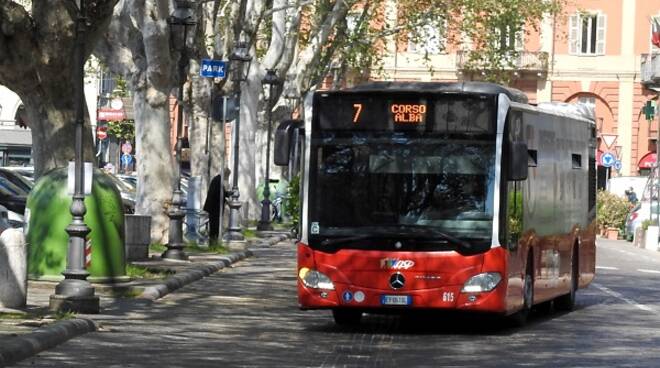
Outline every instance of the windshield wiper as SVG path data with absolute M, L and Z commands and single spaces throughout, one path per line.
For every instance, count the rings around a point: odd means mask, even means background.
M 466 241 L 441 231 L 424 226 L 420 225 L 403 225 L 396 225 L 395 227 L 402 230 L 412 230 L 416 233 L 419 232 L 425 236 L 424 240 L 431 240 L 438 237 L 442 238 L 451 242 L 456 243 L 462 247 L 466 249 L 472 249 L 472 244 Z
M 366 240 L 374 237 L 374 235 L 369 234 L 369 235 L 365 234 L 363 235 L 353 236 L 349 236 L 333 238 L 327 238 L 319 244 L 324 247 L 336 245 L 343 243 L 349 243 L 362 240 Z

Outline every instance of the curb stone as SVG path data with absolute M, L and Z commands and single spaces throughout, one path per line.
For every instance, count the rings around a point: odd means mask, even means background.
M 240 260 L 247 258 L 253 254 L 250 250 L 230 254 L 222 257 L 218 257 L 219 261 L 203 264 L 205 265 L 196 266 L 189 270 L 178 273 L 164 280 L 162 283 L 151 286 L 145 287 L 144 290 L 136 299 L 146 299 L 154 301 L 186 285 L 210 275 Z
M 0 368 L 8 365 L 13 364 L 56 346 L 73 338 L 97 330 L 97 325 L 90 319 L 77 318 L 69 320 L 61 321 L 26 334 L 19 335 L 0 347 Z M 239 252 L 218 257 L 219 261 L 193 267 L 189 270 L 178 273 L 166 279 L 162 283 L 147 287 L 136 299 L 147 299 L 153 301 L 162 297 L 177 289 L 200 279 L 243 259 L 253 255 L 250 250 Z
M 282 235 L 273 236 L 266 238 L 260 239 L 256 241 L 255 241 L 250 245 L 262 247 L 267 247 L 272 246 L 280 242 L 291 238 L 292 237 L 288 234 L 280 234 Z
M 75 319 L 60 321 L 46 327 L 38 329 L 28 334 L 20 335 L 1 346 L 0 347 L 0 367 L 12 364 L 37 354 L 43 351 L 54 347 L 72 338 L 98 330 L 96 325 L 91 319 L 75 318 Z

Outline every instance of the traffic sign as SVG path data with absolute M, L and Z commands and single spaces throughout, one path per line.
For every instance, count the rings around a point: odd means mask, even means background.
M 97 138 L 100 140 L 104 140 L 106 139 L 108 135 L 107 131 L 107 127 L 97 127 Z
M 615 134 L 601 134 L 601 138 L 603 141 L 607 149 L 610 149 L 619 136 Z
M 611 153 L 610 152 L 606 152 L 601 155 L 601 162 L 602 166 L 606 167 L 610 167 L 613 166 L 616 160 L 615 156 Z
M 121 161 L 123 165 L 123 166 L 127 166 L 131 164 L 133 162 L 133 158 L 132 155 L 128 154 L 123 154 L 121 157 Z
M 217 78 L 225 78 L 226 74 L 226 62 L 221 60 L 203 59 L 202 64 L 200 70 L 200 76 L 204 77 Z
M 622 167 L 622 164 L 620 160 L 617 160 L 615 161 L 613 167 L 614 165 L 615 170 L 620 171 Z

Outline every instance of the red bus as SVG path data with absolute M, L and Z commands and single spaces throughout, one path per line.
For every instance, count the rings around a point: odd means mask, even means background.
M 301 309 L 331 309 L 336 324 L 358 324 L 364 312 L 373 313 L 396 310 L 438 309 L 485 312 L 507 316 L 522 324 L 534 304 L 553 303 L 556 309 L 569 310 L 574 306 L 577 289 L 586 287 L 595 275 L 596 133 L 593 114 L 575 105 L 531 106 L 522 92 L 489 83 L 428 83 L 376 82 L 346 90 L 314 92 L 305 112 L 301 183 L 301 224 L 298 248 L 298 300 Z M 276 138 L 276 164 L 286 163 L 290 134 L 281 128 Z

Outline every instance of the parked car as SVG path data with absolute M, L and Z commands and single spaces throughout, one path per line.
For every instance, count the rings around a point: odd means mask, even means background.
M 4 177 L 0 176 L 0 205 L 4 206 L 9 210 L 17 213 L 21 215 L 24 214 L 27 198 L 29 192 L 25 191 L 14 184 Z
M 3 167 L 3 169 L 11 171 L 21 175 L 22 176 L 31 182 L 34 183 L 34 169 L 33 167 L 23 166 L 6 166 L 8 167 Z
M 124 209 L 124 213 L 131 214 L 135 213 L 135 202 L 136 192 L 135 188 L 126 183 L 116 176 L 112 174 L 108 174 L 119 191 L 121 196 Z
M 0 205 L 0 234 L 7 229 L 11 227 L 8 222 L 8 211 L 5 207 Z
M 34 185 L 34 182 L 23 175 L 20 171 L 7 168 L 2 167 L 4 168 L 0 168 L 0 177 L 3 177 L 27 193 L 31 191 Z

